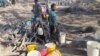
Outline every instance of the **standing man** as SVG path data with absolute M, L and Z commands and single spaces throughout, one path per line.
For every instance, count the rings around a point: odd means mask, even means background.
M 42 21 L 41 16 L 42 10 L 41 6 L 38 2 L 38 0 L 34 0 L 35 5 L 34 3 L 32 11 L 34 15 L 34 17 L 32 19 L 32 24 L 33 22 L 32 28 L 33 33 L 36 28 L 37 26 L 37 21 Z
M 38 2 L 38 0 L 34 0 L 35 4 L 34 3 L 32 11 L 34 15 L 33 21 L 36 21 L 38 17 L 41 17 L 42 10 L 41 6 Z
M 57 27 L 57 23 L 56 19 L 57 15 L 55 10 L 56 8 L 56 4 L 52 3 L 54 4 L 51 4 L 51 10 L 48 10 L 49 17 L 49 21 L 50 33 L 50 37 L 51 41 L 52 41 L 57 44 L 59 43 L 59 30 L 58 32 L 56 25 Z

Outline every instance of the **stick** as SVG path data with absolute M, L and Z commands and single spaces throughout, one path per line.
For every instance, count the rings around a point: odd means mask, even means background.
M 22 43 L 20 47 L 20 48 L 25 44 L 26 34 L 26 32 L 23 38 Z

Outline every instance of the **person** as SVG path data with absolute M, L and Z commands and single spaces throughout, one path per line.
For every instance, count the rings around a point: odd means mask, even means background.
M 38 37 L 37 41 L 41 44 L 46 43 L 46 36 L 44 34 L 44 29 L 42 25 L 40 24 L 38 24 L 37 31 L 37 37 Z
M 42 7 L 42 18 L 46 25 L 48 22 L 48 15 L 46 11 L 46 7 Z
M 32 11 L 34 15 L 34 18 L 32 18 L 34 22 L 39 19 L 37 18 L 40 17 L 41 17 L 42 10 L 41 6 L 38 2 L 38 0 L 34 0 L 35 4 L 34 3 Z
M 48 16 L 49 20 L 48 18 L 49 24 L 50 31 L 49 29 L 50 33 L 50 40 L 56 43 L 59 43 L 59 37 L 58 39 L 59 35 L 59 32 L 56 26 L 57 26 L 57 22 L 56 19 L 57 15 L 55 10 L 56 8 L 56 4 L 52 3 L 54 4 L 51 4 L 51 10 L 47 10 L 49 17 Z
M 51 35 L 56 32 L 56 15 L 57 17 L 55 10 L 56 6 L 57 5 L 53 3 L 52 5 L 51 3 L 51 10 L 47 10 L 47 12 L 49 16 L 48 18 L 50 19 L 48 19 L 49 23 L 50 31 L 50 35 Z
M 38 4 L 38 0 L 34 0 L 35 4 L 34 3 L 32 11 L 34 15 L 34 17 L 32 17 L 32 32 L 35 32 L 36 31 L 37 23 L 38 21 L 42 22 L 41 16 L 42 10 L 42 9 L 39 3 Z
M 56 23 L 56 16 L 57 16 L 55 11 L 56 7 L 56 4 L 52 3 L 54 4 L 51 4 L 51 10 L 49 10 L 48 15 L 49 13 L 49 17 L 48 21 L 49 21 L 50 33 L 52 33 L 56 31 L 56 27 L 55 29 Z

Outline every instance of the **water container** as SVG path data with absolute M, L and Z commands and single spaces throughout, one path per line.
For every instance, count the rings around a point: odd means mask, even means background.
M 33 21 L 29 20 L 27 21 L 26 22 L 27 27 L 28 26 L 32 26 L 32 22 Z
M 48 56 L 62 56 L 59 50 L 56 50 L 52 52 L 48 54 L 46 55 Z
M 47 53 L 53 52 L 56 48 L 56 45 L 52 43 L 48 43 L 45 45 L 47 48 Z
M 41 56 L 40 52 L 36 50 L 28 52 L 27 56 Z
M 40 27 L 39 26 L 37 30 L 38 34 L 39 35 L 43 35 L 43 29 Z
M 61 44 L 65 44 L 66 38 L 66 34 L 62 32 L 60 32 L 60 38 L 59 39 Z
M 88 41 L 87 44 L 87 55 L 90 56 L 99 56 L 100 43 L 95 41 Z
M 41 55 L 42 56 L 46 56 L 47 55 L 47 51 L 48 50 L 44 49 L 40 51 Z
M 37 48 L 37 46 L 33 44 L 30 44 L 26 46 L 26 49 L 28 52 L 33 51 Z

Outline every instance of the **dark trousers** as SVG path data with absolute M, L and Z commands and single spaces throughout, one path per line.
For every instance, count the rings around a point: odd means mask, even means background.
M 38 35 L 37 33 L 37 38 L 38 36 L 37 41 L 38 42 L 41 44 L 45 43 L 46 41 L 46 37 L 43 35 Z
M 50 26 L 50 40 L 54 42 L 59 42 L 59 33 L 57 29 L 56 28 L 56 32 L 54 32 L 55 28 L 55 26 Z
M 50 34 L 53 34 L 55 29 L 55 26 L 51 25 L 50 26 Z

